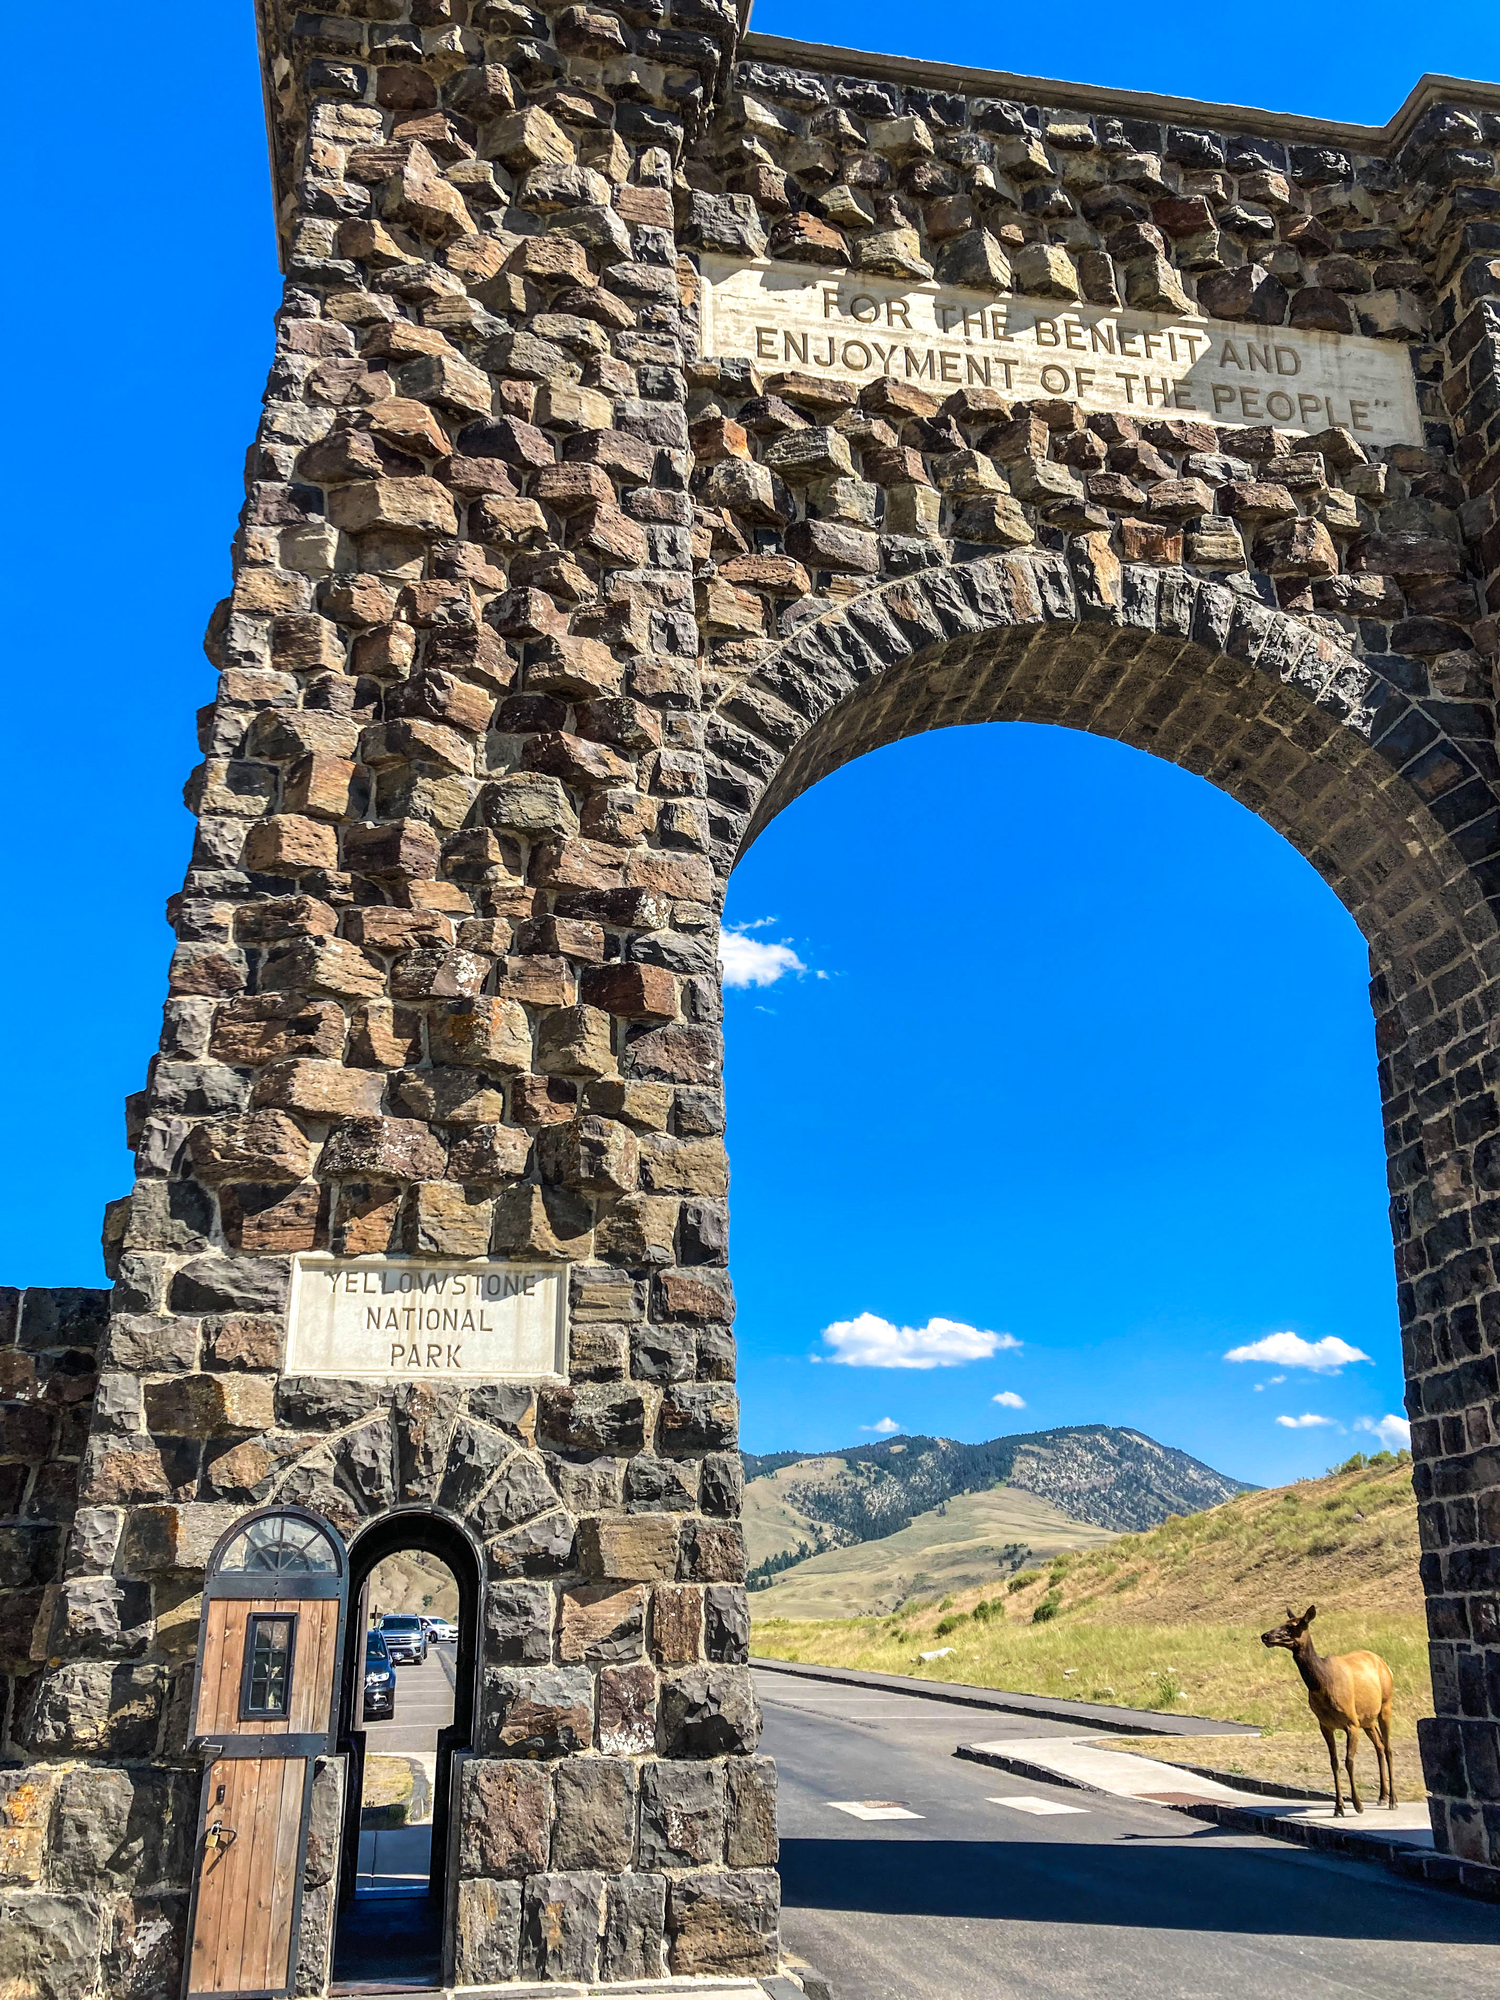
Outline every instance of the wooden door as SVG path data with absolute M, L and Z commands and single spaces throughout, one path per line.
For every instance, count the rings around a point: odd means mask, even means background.
M 206 1584 L 194 1697 L 194 1743 L 206 1761 L 199 1821 L 186 1993 L 191 2000 L 286 2000 L 293 1990 L 314 1759 L 330 1747 L 335 1727 L 334 1693 L 344 1620 L 346 1567 L 342 1548 L 329 1525 L 298 1509 L 248 1515 L 220 1543 Z

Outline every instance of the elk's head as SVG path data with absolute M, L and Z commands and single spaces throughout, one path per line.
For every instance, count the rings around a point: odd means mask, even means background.
M 1311 1604 L 1300 1618 L 1288 1605 L 1286 1621 L 1281 1625 L 1265 1632 L 1261 1636 L 1262 1644 L 1268 1648 L 1281 1647 L 1292 1649 L 1305 1637 L 1308 1628 L 1316 1615 L 1316 1606 Z

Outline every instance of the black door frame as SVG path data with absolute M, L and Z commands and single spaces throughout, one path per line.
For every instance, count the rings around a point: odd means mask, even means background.
M 459 1605 L 454 1717 L 451 1725 L 439 1732 L 433 1802 L 433 1834 L 429 1895 L 446 1908 L 453 1755 L 471 1745 L 475 1725 L 480 1623 L 484 1572 L 481 1554 L 469 1535 L 454 1521 L 425 1509 L 413 1507 L 394 1510 L 362 1530 L 348 1545 L 349 1611 L 341 1681 L 338 1748 L 346 1759 L 345 1802 L 337 1909 L 341 1914 L 354 1896 L 357 1876 L 365 1738 L 362 1713 L 365 1648 L 364 1591 L 370 1575 L 384 1558 L 410 1550 L 431 1554 L 446 1564 L 458 1587 Z

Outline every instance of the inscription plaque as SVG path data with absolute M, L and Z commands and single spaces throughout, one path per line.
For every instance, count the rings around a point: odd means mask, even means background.
M 384 1379 L 436 1379 L 464 1381 L 564 1379 L 566 1370 L 567 1267 L 479 1260 L 465 1261 L 375 1256 L 343 1260 L 314 1253 L 294 1257 L 284 1368 L 287 1374 Z
M 862 385 L 886 375 L 942 397 L 959 388 L 988 388 L 1019 401 L 1058 398 L 1143 418 L 1182 414 L 1226 425 L 1270 425 L 1305 434 L 1340 425 L 1369 447 L 1424 442 L 1410 360 L 1404 343 L 1073 302 L 967 290 L 760 260 L 751 264 L 706 254 L 701 258 L 703 353 L 747 358 L 765 372 L 796 370 Z

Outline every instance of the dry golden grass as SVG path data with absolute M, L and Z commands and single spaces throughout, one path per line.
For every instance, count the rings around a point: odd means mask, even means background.
M 1247 1772 L 1252 1754 L 1273 1761 L 1265 1774 L 1320 1787 L 1327 1773 L 1326 1754 L 1290 1655 L 1261 1646 L 1259 1633 L 1282 1620 L 1286 1604 L 1320 1607 L 1313 1637 L 1324 1654 L 1366 1648 L 1387 1659 L 1396 1681 L 1395 1734 L 1399 1786 L 1417 1797 L 1414 1720 L 1432 1712 L 1410 1467 L 1383 1456 L 1386 1462 L 1247 1496 L 1088 1553 L 1059 1556 L 1047 1567 L 875 1619 L 755 1622 L 753 1648 L 763 1656 L 796 1659 L 1252 1723 L 1272 1734 L 1268 1743 L 1238 1751 Z M 944 1647 L 946 1657 L 923 1662 L 918 1655 Z M 1178 1746 L 1179 1758 L 1202 1763 L 1189 1746 Z

